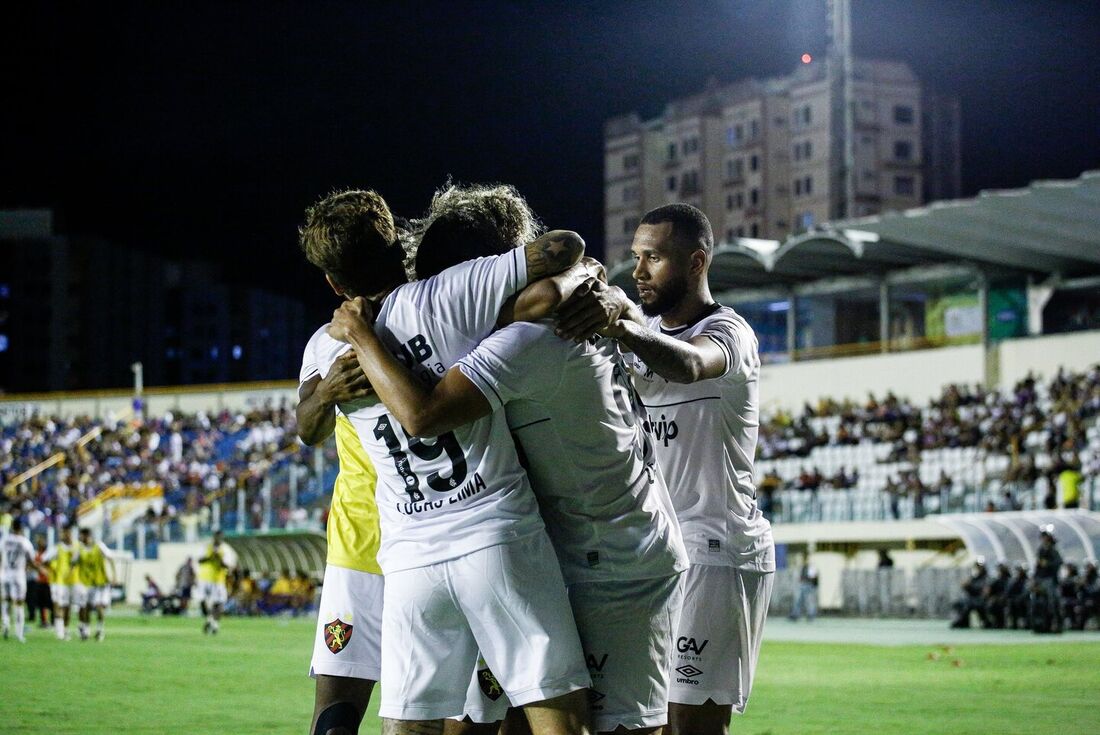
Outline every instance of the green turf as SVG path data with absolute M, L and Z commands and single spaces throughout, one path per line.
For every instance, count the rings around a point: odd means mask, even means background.
M 109 621 L 106 641 L 61 643 L 35 629 L 27 644 L 0 642 L 0 733 L 148 733 L 234 735 L 257 733 L 306 733 L 312 705 L 312 684 L 305 674 L 311 649 L 311 620 L 229 619 L 216 639 L 202 636 L 197 619 L 115 617 Z M 889 646 L 765 642 L 749 713 L 735 719 L 730 732 L 758 735 L 933 733 L 1008 735 L 1100 733 L 1100 644 L 968 645 L 946 650 L 930 646 Z M 362 733 L 378 733 L 377 694 Z

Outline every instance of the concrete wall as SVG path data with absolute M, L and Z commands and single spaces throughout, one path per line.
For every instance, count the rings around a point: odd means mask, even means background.
M 1052 377 L 1060 366 L 1074 371 L 1081 372 L 1100 362 L 1100 330 L 1059 335 L 1044 336 L 1012 340 L 1000 343 L 1000 385 L 1007 388 L 1019 381 L 1031 370 L 1046 378 Z
M 812 403 L 825 396 L 837 399 L 849 398 L 862 401 L 870 391 L 880 398 L 889 390 L 922 403 L 941 392 L 943 385 L 953 382 L 977 383 L 984 376 L 981 346 L 977 345 L 961 346 L 878 355 L 819 360 L 762 366 L 760 391 L 762 406 L 771 409 L 781 408 L 798 411 L 807 400 Z

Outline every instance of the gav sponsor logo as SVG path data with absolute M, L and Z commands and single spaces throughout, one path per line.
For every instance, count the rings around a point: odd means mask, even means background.
M 705 672 L 690 664 L 678 667 L 674 670 L 681 676 L 677 676 L 677 683 L 699 685 L 699 681 L 696 677 Z
M 657 421 L 650 415 L 648 414 L 643 428 L 654 436 L 657 441 L 663 442 L 664 446 L 668 446 L 670 441 L 675 440 L 679 433 L 678 425 L 675 420 L 670 420 L 662 413 Z
M 705 639 L 699 644 L 694 637 L 679 637 L 677 640 L 677 650 L 681 653 L 686 653 L 690 651 L 696 655 L 701 655 L 706 646 L 709 642 L 709 639 Z

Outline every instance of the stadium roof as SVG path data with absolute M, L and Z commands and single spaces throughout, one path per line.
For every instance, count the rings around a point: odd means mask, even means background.
M 991 279 L 1009 276 L 1066 279 L 1100 276 L 1100 171 L 1090 171 L 1071 181 L 1037 181 L 1023 189 L 982 191 L 976 198 L 932 203 L 920 208 L 828 223 L 781 242 L 746 238 L 717 244 L 710 274 L 712 292 L 729 293 L 740 301 L 780 297 L 791 289 L 798 295 L 873 286 L 882 281 L 892 284 L 937 281 L 953 277 L 972 278 L 980 273 Z M 620 286 L 631 286 L 629 260 L 611 268 L 610 279 Z

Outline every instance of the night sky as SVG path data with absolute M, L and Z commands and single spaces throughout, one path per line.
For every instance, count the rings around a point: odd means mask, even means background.
M 461 181 L 504 181 L 518 186 L 549 226 L 575 228 L 597 248 L 602 240 L 602 123 L 607 117 L 635 110 L 648 117 L 659 113 L 667 100 L 699 91 L 710 76 L 722 81 L 789 74 L 804 51 L 818 56 L 825 50 L 825 0 L 684 2 L 601 2 L 590 3 L 508 2 L 346 2 L 82 3 L 78 8 L 49 2 L 21 3 L 5 11 L 0 129 L 0 206 L 54 206 L 66 233 L 98 236 L 175 256 L 225 260 L 235 277 L 303 297 L 316 321 L 326 318 L 331 302 L 319 278 L 306 278 L 294 238 L 303 208 L 332 187 L 376 187 L 399 214 L 416 217 L 448 174 Z M 907 61 L 921 80 L 963 99 L 963 191 L 1020 186 L 1036 178 L 1069 178 L 1100 165 L 1100 2 L 854 0 L 854 45 L 857 55 Z

